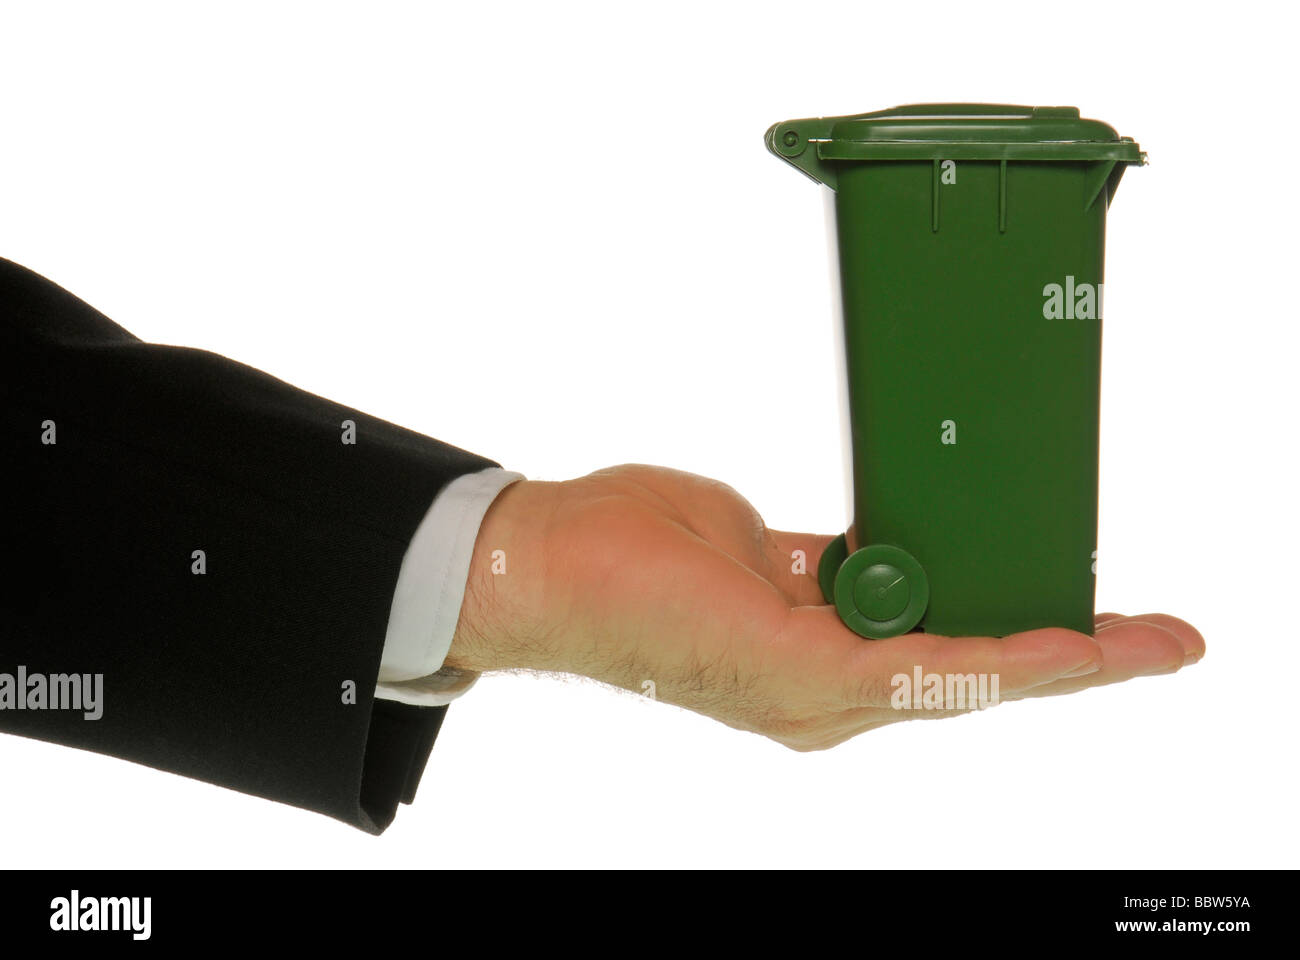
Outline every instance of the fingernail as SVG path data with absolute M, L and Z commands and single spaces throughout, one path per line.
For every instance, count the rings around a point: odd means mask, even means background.
M 1189 666 L 1198 662 L 1202 658 L 1202 654 L 1192 653 L 1188 653 L 1185 658 L 1183 666 Z
M 1166 675 L 1175 673 L 1182 668 L 1183 665 L 1166 666 L 1144 671 L 1140 676 L 1153 676 Z
M 1076 678 L 1086 676 L 1094 673 L 1100 670 L 1102 665 L 1099 661 L 1091 660 L 1068 672 L 1059 675 L 1061 679 Z

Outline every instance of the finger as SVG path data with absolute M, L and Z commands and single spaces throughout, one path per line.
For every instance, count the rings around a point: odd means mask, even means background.
M 1184 665 L 1191 665 L 1204 657 L 1206 650 L 1205 640 L 1197 629 L 1185 621 L 1167 614 L 1155 613 L 1146 613 L 1123 619 L 1156 624 L 1169 631 L 1179 640 L 1184 652 Z
M 1122 682 L 1140 676 L 1158 675 L 1174 672 L 1183 666 L 1187 657 L 1182 640 L 1171 630 L 1160 624 L 1122 617 L 1098 629 L 1095 637 L 1103 653 L 1103 668 L 1089 676 L 1056 680 L 1012 695 L 1008 699 L 1051 696 L 1073 693 L 1092 687 Z
M 1100 627 L 1106 623 L 1115 620 L 1124 618 L 1122 614 L 1111 612 L 1097 613 L 1094 618 L 1095 627 Z
M 997 689 L 1008 693 L 1028 689 L 1063 678 L 1087 675 L 1102 669 L 1104 654 L 1097 642 L 1085 634 L 1061 628 L 1045 628 L 1001 637 L 951 637 L 927 634 L 913 634 L 872 644 L 857 656 L 867 683 L 868 703 L 878 703 L 871 681 L 883 676 L 891 678 L 891 705 L 896 702 L 900 676 L 907 675 L 914 687 L 919 676 L 925 684 L 932 684 L 932 676 L 945 681 L 944 706 L 950 707 L 962 705 L 947 702 L 949 678 L 984 678 L 990 689 L 996 678 Z
M 775 530 L 769 529 L 769 574 L 776 585 L 790 597 L 793 606 L 814 605 L 824 605 L 826 601 L 822 593 L 818 578 L 818 567 L 824 549 L 834 540 L 836 536 Z
M 860 638 L 842 624 L 832 606 L 805 606 L 792 609 L 778 642 L 788 646 L 807 674 L 838 694 L 844 707 L 889 707 L 900 677 L 933 674 L 942 676 L 997 675 L 1000 690 L 1015 691 L 1047 683 L 1067 675 L 1094 672 L 1102 666 L 1102 649 L 1091 636 L 1058 627 L 1029 631 L 1002 638 L 980 637 L 952 637 L 916 633 L 875 641 Z

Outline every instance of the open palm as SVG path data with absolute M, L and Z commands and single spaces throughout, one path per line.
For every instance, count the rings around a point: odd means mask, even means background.
M 885 640 L 866 640 L 847 629 L 823 598 L 815 574 L 818 558 L 833 536 L 771 531 L 748 502 L 726 484 L 680 471 L 626 464 L 560 483 L 519 482 L 499 496 L 481 528 L 461 623 L 448 664 L 469 669 L 527 668 L 575 673 L 655 696 L 802 750 L 826 748 L 886 723 L 969 712 L 951 702 L 938 709 L 899 709 L 892 703 L 897 675 L 998 675 L 1001 701 L 1062 694 L 1145 675 L 1172 672 L 1204 655 L 1204 641 L 1193 627 L 1168 615 L 1099 615 L 1094 637 L 1054 627 L 997 638 L 909 634 Z M 507 558 L 506 576 L 491 573 L 493 551 Z

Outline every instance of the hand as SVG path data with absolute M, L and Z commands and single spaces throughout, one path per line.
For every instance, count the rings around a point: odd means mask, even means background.
M 890 704 L 897 674 L 997 674 L 1001 701 L 1062 694 L 1145 675 L 1173 672 L 1203 656 L 1205 642 L 1193 627 L 1168 615 L 1098 615 L 1095 638 L 1063 628 L 1038 629 L 1002 638 L 945 637 L 921 632 L 873 642 L 851 632 L 824 601 L 815 576 L 818 557 L 833 537 L 768 530 L 750 503 L 721 482 L 665 468 L 628 464 L 560 483 L 519 481 L 500 493 L 480 527 L 461 616 L 446 665 L 471 670 L 527 669 L 578 674 L 640 693 L 649 680 L 657 697 L 802 750 L 824 749 L 871 729 L 901 720 L 953 716 L 969 709 L 898 709 Z M 794 550 L 806 552 L 808 573 L 792 573 Z

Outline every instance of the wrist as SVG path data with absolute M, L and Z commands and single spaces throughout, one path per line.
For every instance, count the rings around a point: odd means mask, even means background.
M 444 666 L 476 672 L 523 668 L 541 668 L 548 660 L 545 648 L 548 632 L 545 626 L 546 596 L 546 545 L 559 483 L 520 480 L 503 489 L 488 508 L 478 531 L 458 622 Z

